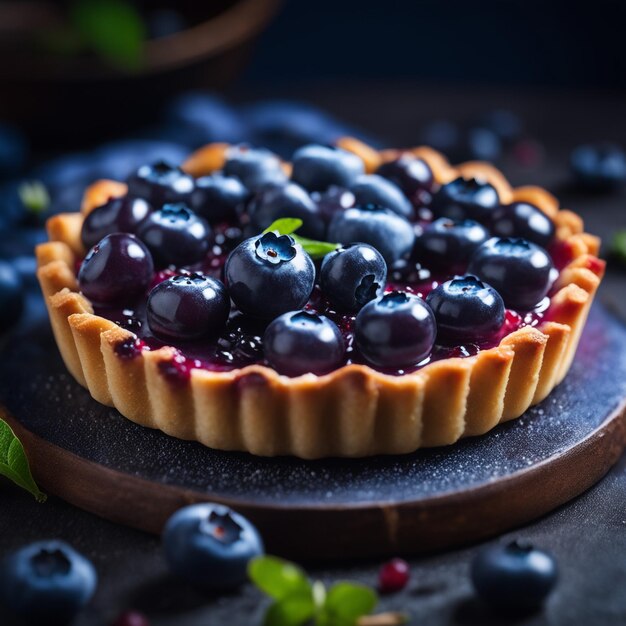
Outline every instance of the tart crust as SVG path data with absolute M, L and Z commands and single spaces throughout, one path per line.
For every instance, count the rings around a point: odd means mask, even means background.
M 502 202 L 529 201 L 541 209 L 555 222 L 558 240 L 568 247 L 572 260 L 558 275 L 548 317 L 536 327 L 523 327 L 504 337 L 498 346 L 466 358 L 451 358 L 435 362 L 404 376 L 389 376 L 362 365 L 350 364 L 324 376 L 306 375 L 290 379 L 265 366 L 253 365 L 227 372 L 192 369 L 188 384 L 176 384 L 164 379 L 158 364 L 171 359 L 175 349 L 168 347 L 139 353 L 133 358 L 120 357 L 114 349 L 119 342 L 136 337 L 111 321 L 95 315 L 90 302 L 77 291 L 76 262 L 86 254 L 79 235 L 85 214 L 105 200 L 125 193 L 125 185 L 116 181 L 97 181 L 86 190 L 80 213 L 57 214 L 46 223 L 50 241 L 37 247 L 38 275 L 59 350 L 70 373 L 100 403 L 114 407 L 129 420 L 182 439 L 195 440 L 214 449 L 245 451 L 262 456 L 291 455 L 311 459 L 334 456 L 351 457 L 409 453 L 421 447 L 449 445 L 463 437 L 483 434 L 502 422 L 517 418 L 530 406 L 542 401 L 567 374 L 594 296 L 604 272 L 604 262 L 597 258 L 600 240 L 584 232 L 582 220 L 573 212 L 559 208 L 558 200 L 544 189 L 532 186 L 512 188 L 501 173 L 487 162 L 467 162 L 454 167 L 440 154 L 426 146 L 407 150 L 428 162 L 438 183 L 445 183 L 462 174 L 488 179 L 498 190 Z M 192 154 L 182 167 L 198 177 L 221 168 L 226 144 L 211 144 Z M 338 144 L 362 157 L 370 170 L 404 152 L 396 150 L 376 151 L 353 138 L 342 138 Z

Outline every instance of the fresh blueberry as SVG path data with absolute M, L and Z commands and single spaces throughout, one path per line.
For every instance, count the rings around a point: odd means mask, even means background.
M 306 311 L 287 312 L 273 320 L 267 328 L 263 338 L 264 354 L 270 365 L 281 374 L 292 376 L 298 376 L 308 373 L 323 375 L 340 366 L 345 359 L 345 342 L 337 326 L 328 318 Z
M 421 142 L 430 147 L 441 152 L 451 159 L 456 160 L 460 151 L 461 138 L 462 132 L 458 125 L 451 121 L 445 120 L 436 120 L 427 124 L 421 131 Z
M 207 588 L 222 589 L 237 587 L 246 581 L 248 564 L 251 559 L 263 554 L 264 548 L 258 531 L 246 518 L 225 506 L 209 503 L 203 503 L 185 507 L 177 511 L 168 521 L 163 532 L 163 546 L 166 559 L 173 573 L 194 585 Z
M 272 319 L 285 312 L 300 309 L 306 304 L 314 287 L 315 275 L 314 263 L 307 253 L 287 235 L 277 236 L 273 231 L 265 234 L 247 239 L 238 246 L 227 258 L 224 271 L 227 286 L 231 297 L 236 306 L 244 313 L 261 318 Z
M 546 248 L 552 243 L 555 233 L 555 227 L 553 221 L 544 213 L 534 205 L 524 202 L 517 202 L 499 207 L 492 212 L 491 217 L 490 229 L 493 235 L 500 237 L 520 237 Z
M 5 331 L 17 323 L 21 316 L 24 308 L 24 286 L 19 274 L 14 265 L 6 261 L 0 261 L 0 328 Z
M 481 126 L 490 130 L 496 134 L 503 142 L 510 144 L 521 137 L 523 129 L 523 124 L 520 118 L 512 111 L 505 109 L 494 109 L 481 116 Z
M 502 145 L 499 136 L 493 131 L 488 128 L 480 127 L 470 127 L 465 132 L 466 155 L 462 159 L 468 159 L 486 161 L 495 161 L 499 159 L 502 153 Z
M 396 261 L 409 255 L 413 247 L 415 239 L 415 233 L 411 223 L 389 209 L 370 204 L 351 208 L 336 213 L 331 220 L 328 230 L 328 241 L 344 244 L 355 242 L 367 243 L 377 249 L 385 259 L 387 265 L 391 265 Z
M 426 126 L 422 132 L 422 139 L 423 143 L 443 153 L 453 162 L 457 162 L 474 159 L 493 161 L 500 157 L 502 149 L 501 140 L 495 131 L 486 126 L 460 125 L 444 120 L 438 120 Z
M 261 148 L 255 148 L 242 144 L 228 149 L 223 170 L 224 175 L 236 177 L 250 190 L 255 190 L 270 184 L 283 184 L 287 179 L 280 160 L 277 156 L 268 150 Z
M 304 236 L 319 240 L 325 239 L 325 225 L 317 205 L 306 190 L 296 183 L 289 183 L 285 185 L 269 188 L 259 193 L 250 206 L 249 213 L 253 227 L 259 232 L 271 225 L 275 220 L 286 217 L 299 218 L 303 223 L 298 233 Z
M 350 191 L 344 188 L 335 186 L 331 186 L 325 192 L 315 192 L 311 193 L 311 197 L 317 205 L 322 218 L 327 224 L 335 213 L 354 206 L 355 202 L 354 194 Z
M 166 204 L 188 202 L 194 189 L 194 179 L 179 168 L 164 161 L 159 161 L 153 164 L 141 166 L 136 172 L 127 179 L 129 195 L 143 198 L 149 202 L 155 207 L 160 207 Z
M 384 259 L 378 251 L 369 245 L 360 243 L 354 243 L 340 248 L 326 255 L 322 263 L 320 275 L 320 287 L 332 304 L 342 310 L 357 311 L 371 300 L 381 295 L 386 283 L 387 267 Z
M 425 265 L 432 268 L 443 269 L 455 269 L 462 265 L 466 265 L 474 251 L 489 238 L 489 233 L 483 226 L 472 220 L 464 220 L 456 221 L 448 218 L 442 217 L 427 225 L 421 234 L 415 239 L 414 256 Z
M 140 223 L 152 212 L 152 208 L 144 199 L 127 196 L 110 199 L 107 203 L 91 211 L 84 220 L 81 232 L 82 244 L 88 249 L 92 247 L 107 235 L 116 232 L 135 233 Z
M 448 217 L 455 220 L 472 219 L 482 223 L 489 223 L 492 211 L 499 205 L 499 197 L 495 188 L 488 182 L 474 178 L 459 177 L 454 180 L 443 185 L 434 196 L 430 208 L 436 216 Z
M 540 607 L 557 582 L 558 574 L 556 562 L 550 554 L 524 543 L 514 541 L 506 545 L 496 545 L 481 550 L 471 563 L 471 579 L 479 597 L 495 609 L 517 614 L 521 611 L 534 611 Z
M 30 623 L 61 624 L 69 622 L 91 599 L 97 584 L 97 575 L 94 567 L 90 561 L 67 544 L 56 539 L 29 544 L 5 557 L 0 566 L 0 598 L 4 604 Z
M 372 175 L 362 175 L 358 177 L 350 188 L 355 197 L 355 204 L 359 205 L 370 204 L 378 205 L 389 209 L 395 213 L 407 219 L 411 218 L 414 212 L 412 204 L 397 185 L 389 180 L 373 173 Z
M 544 249 L 524 239 L 514 238 L 491 238 L 475 251 L 468 267 L 468 273 L 476 276 L 496 289 L 503 299 L 508 308 L 525 311 L 534 308 L 547 294 L 554 278 L 554 268 L 551 258 Z
M 191 205 L 194 210 L 211 224 L 226 221 L 234 222 L 242 212 L 251 195 L 249 191 L 238 178 L 225 176 L 219 172 L 198 178 L 195 183 L 195 189 L 192 195 Z
M 177 275 L 162 282 L 153 288 L 149 295 L 147 303 L 147 318 L 150 328 L 157 336 L 185 340 L 217 335 L 224 328 L 230 312 L 230 299 L 223 284 L 217 280 L 198 273 L 184 275 Z
M 394 160 L 382 164 L 378 169 L 376 173 L 391 181 L 399 187 L 405 195 L 413 201 L 420 204 L 424 202 L 425 194 L 431 194 L 435 182 L 431 168 L 424 160 L 408 153 L 407 153 Z
M 113 233 L 104 238 L 90 250 L 81 265 L 78 276 L 78 280 L 82 293 L 88 298 L 96 303 L 109 304 L 127 301 L 145 292 L 153 278 L 154 266 L 150 252 L 143 242 L 133 235 L 124 233 Z
M 364 165 L 361 159 L 357 156 L 340 148 L 322 145 L 311 144 L 303 147 L 296 151 L 293 156 L 293 164 L 292 179 L 310 191 L 325 191 L 331 186 L 350 187 L 355 181 L 358 176 L 364 173 Z
M 471 275 L 457 277 L 442 284 L 429 293 L 426 299 L 434 314 L 437 322 L 437 338 L 442 343 L 479 342 L 490 338 L 501 328 L 505 318 L 505 307 L 502 298 L 496 290 Z
M 152 213 L 142 222 L 137 230 L 137 235 L 149 248 L 156 262 L 162 266 L 172 265 L 181 266 L 192 264 L 201 260 L 209 250 L 211 229 L 206 220 L 196 214 L 184 204 L 168 204 L 159 210 Z
M 593 191 L 611 191 L 622 185 L 626 180 L 626 155 L 623 149 L 615 144 L 602 143 L 580 146 L 573 151 L 570 158 L 570 165 L 576 181 L 581 187 Z
M 359 350 L 366 360 L 376 366 L 387 368 L 401 368 L 416 365 L 430 355 L 434 344 L 437 331 L 435 317 L 428 304 L 418 296 L 398 291 L 394 291 L 368 303 L 361 310 L 355 319 L 355 342 Z

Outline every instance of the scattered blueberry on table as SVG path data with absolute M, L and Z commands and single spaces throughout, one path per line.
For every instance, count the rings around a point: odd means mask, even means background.
M 626 181 L 626 154 L 620 146 L 610 143 L 601 143 L 599 144 L 588 144 L 577 147 L 572 153 L 570 159 L 570 165 L 576 183 L 586 190 L 604 192 L 610 192 L 624 185 Z

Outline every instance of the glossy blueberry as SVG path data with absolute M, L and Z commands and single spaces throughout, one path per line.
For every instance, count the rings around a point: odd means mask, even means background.
M 435 182 L 430 166 L 422 159 L 407 153 L 394 160 L 382 164 L 378 169 L 376 173 L 397 185 L 408 198 L 419 200 L 420 193 L 424 192 L 431 193 Z
M 225 278 L 229 293 L 236 306 L 244 313 L 261 318 L 272 319 L 285 312 L 300 309 L 306 304 L 314 287 L 315 275 L 315 266 L 308 254 L 289 235 L 277 236 L 273 231 L 263 235 L 255 236 L 244 241 L 228 256 L 224 270 Z
M 472 220 L 463 220 L 457 221 L 444 217 L 436 220 L 425 227 L 421 235 L 416 238 L 414 252 L 416 258 L 428 267 L 440 269 L 454 269 L 461 265 L 465 265 L 475 250 L 489 238 L 489 233 L 485 227 Z
M 179 168 L 164 161 L 158 161 L 154 164 L 141 166 L 136 172 L 127 179 L 129 195 L 143 198 L 155 207 L 160 207 L 166 204 L 185 202 L 189 201 L 194 188 L 194 179 Z
M 573 151 L 570 158 L 570 166 L 576 181 L 580 186 L 593 191 L 611 191 L 622 185 L 626 180 L 626 154 L 622 148 L 614 144 L 606 143 L 579 146 Z
M 407 219 L 412 217 L 414 212 L 412 204 L 397 185 L 389 180 L 377 174 L 359 176 L 350 188 L 355 197 L 355 204 L 360 205 L 373 204 L 387 208 L 399 215 Z
M 476 342 L 488 339 L 500 330 L 505 318 L 505 307 L 502 298 L 496 290 L 471 275 L 457 277 L 441 284 L 428 294 L 426 301 L 433 311 L 437 324 L 437 335 L 439 343 L 451 343 Z
M 91 211 L 84 220 L 81 232 L 82 244 L 88 249 L 92 247 L 107 235 L 116 232 L 135 233 L 140 223 L 152 212 L 152 208 L 144 199 L 127 196 L 110 199 L 107 203 Z
M 266 329 L 263 339 L 264 355 L 271 366 L 282 375 L 299 376 L 308 373 L 323 375 L 337 368 L 343 363 L 345 356 L 345 342 L 337 326 L 328 318 L 306 311 L 287 312 L 273 320 Z
M 262 148 L 255 148 L 242 144 L 228 149 L 223 170 L 224 175 L 236 177 L 250 190 L 256 190 L 268 184 L 282 184 L 287 180 L 280 159 L 270 151 Z
M 328 230 L 328 241 L 344 244 L 355 242 L 367 243 L 377 249 L 385 259 L 387 265 L 392 265 L 395 261 L 408 256 L 414 246 L 415 234 L 412 224 L 389 209 L 374 205 L 363 205 L 354 207 L 336 213 L 331 220 Z
M 556 562 L 551 555 L 528 544 L 514 541 L 506 545 L 496 545 L 481 550 L 471 563 L 471 579 L 479 597 L 494 608 L 515 614 L 524 611 L 538 610 L 557 582 L 558 574 Z
M 496 189 L 488 182 L 474 178 L 457 177 L 458 178 L 442 186 L 434 196 L 430 208 L 436 216 L 448 217 L 455 220 L 472 219 L 482 223 L 488 223 L 492 212 L 499 204 L 499 198 Z
M 275 220 L 286 217 L 299 218 L 303 223 L 298 232 L 300 235 L 318 240 L 323 240 L 325 236 L 325 224 L 317 205 L 306 190 L 296 183 L 289 183 L 285 185 L 269 188 L 260 193 L 250 205 L 249 213 L 253 227 L 260 232 L 272 224 Z
M 554 268 L 550 257 L 544 249 L 524 239 L 514 238 L 491 238 L 475 251 L 468 267 L 468 273 L 476 276 L 496 289 L 503 299 L 508 308 L 525 311 L 534 308 L 546 295 L 554 278 Z
M 97 584 L 97 574 L 91 562 L 64 542 L 56 540 L 34 542 L 5 557 L 0 566 L 0 601 L 30 623 L 64 624 L 71 620 L 91 599 Z
M 182 266 L 198 262 L 205 256 L 209 248 L 211 229 L 207 221 L 196 214 L 184 204 L 168 204 L 159 210 L 152 213 L 141 223 L 137 230 L 137 235 L 148 247 L 152 253 L 156 263 L 161 266 L 173 265 Z
M 24 308 L 24 286 L 21 278 L 15 266 L 9 262 L 0 260 L 0 328 L 5 331 L 17 323 L 21 316 Z
M 192 584 L 201 587 L 216 589 L 225 589 L 239 586 L 247 580 L 247 564 L 252 558 L 263 554 L 264 548 L 260 535 L 256 529 L 246 518 L 225 506 L 211 503 L 203 503 L 185 507 L 177 511 L 168 521 L 163 532 L 162 540 L 165 557 L 172 572 Z
M 490 229 L 493 235 L 500 237 L 520 237 L 546 248 L 552 243 L 555 233 L 555 226 L 551 219 L 542 211 L 535 206 L 525 202 L 517 202 L 507 205 L 503 205 L 495 209 L 491 215 Z
M 311 197 L 317 205 L 322 218 L 327 224 L 335 213 L 354 206 L 355 202 L 354 194 L 350 191 L 342 187 L 332 186 L 323 192 L 315 192 L 311 193 Z
M 371 300 L 381 295 L 386 283 L 387 273 L 387 267 L 384 259 L 378 251 L 369 245 L 360 243 L 354 243 L 342 247 L 326 255 L 322 263 L 320 275 L 320 285 L 323 292 L 333 305 L 342 310 L 357 311 Z
M 310 191 L 325 191 L 331 186 L 350 187 L 355 181 L 358 176 L 364 173 L 364 165 L 361 159 L 357 156 L 340 148 L 322 145 L 311 144 L 301 148 L 294 153 L 292 160 L 293 164 L 292 179 Z
M 243 210 L 250 197 L 250 192 L 238 178 L 225 176 L 219 172 L 198 178 L 195 182 L 195 187 L 191 200 L 191 206 L 196 213 L 206 219 L 211 225 L 224 221 L 236 221 Z
M 151 253 L 141 240 L 133 235 L 124 233 L 113 233 L 105 237 L 89 251 L 82 263 L 78 275 L 78 280 L 81 291 L 88 299 L 101 304 L 112 304 L 126 301 L 145 292 L 153 277 L 154 267 Z
M 495 161 L 501 157 L 502 151 L 502 144 L 498 135 L 491 129 L 479 126 L 472 126 L 467 129 L 464 134 L 465 146 L 465 154 L 464 159 Z
M 359 350 L 366 360 L 376 366 L 387 368 L 401 368 L 416 365 L 431 354 L 437 331 L 435 318 L 428 304 L 418 296 L 394 290 L 368 303 L 362 308 L 355 320 L 355 342 Z
M 453 162 L 458 162 L 472 159 L 495 160 L 500 157 L 502 149 L 502 141 L 496 132 L 484 124 L 474 125 L 458 125 L 453 122 L 445 120 L 438 120 L 428 125 L 422 130 L 421 138 L 423 143 L 442 152 Z
M 230 312 L 230 299 L 223 284 L 217 280 L 198 273 L 187 275 L 177 275 L 158 284 L 150 292 L 147 303 L 147 318 L 150 328 L 157 336 L 184 340 L 217 335 L 223 330 Z

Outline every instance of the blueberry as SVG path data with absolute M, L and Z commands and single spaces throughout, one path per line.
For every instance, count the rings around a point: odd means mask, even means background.
M 230 312 L 230 299 L 223 284 L 217 280 L 197 273 L 186 275 L 178 275 L 161 282 L 151 290 L 147 303 L 147 318 L 150 328 L 157 336 L 185 340 L 220 334 L 226 323 Z
M 285 312 L 300 309 L 306 304 L 314 287 L 315 275 L 315 266 L 308 254 L 289 235 L 277 236 L 273 231 L 263 235 L 252 237 L 241 243 L 227 258 L 224 271 L 227 286 L 231 297 L 236 306 L 244 313 L 261 318 L 272 319 Z
M 97 584 L 97 575 L 94 567 L 90 561 L 67 544 L 58 540 L 48 540 L 30 544 L 5 557 L 0 566 L 0 599 L 7 606 L 30 623 L 63 624 L 71 620 L 91 599 Z
M 340 248 L 326 255 L 322 263 L 320 275 L 320 287 L 332 304 L 341 309 L 351 311 L 357 311 L 371 300 L 381 295 L 386 283 L 387 267 L 384 259 L 378 251 L 369 245 L 360 243 L 354 243 Z
M 570 166 L 577 183 L 582 187 L 592 191 L 611 191 L 622 185 L 626 180 L 626 155 L 620 146 L 608 143 L 581 145 L 573 151 L 570 158 Z
M 521 611 L 538 610 L 557 582 L 558 575 L 556 562 L 550 554 L 524 543 L 514 541 L 506 545 L 496 545 L 481 550 L 471 563 L 471 578 L 478 595 L 487 603 L 497 609 L 517 614 Z
M 78 275 L 78 280 L 82 293 L 91 300 L 97 303 L 115 303 L 127 301 L 145 292 L 152 280 L 154 269 L 152 257 L 148 249 L 143 242 L 133 235 L 122 233 L 113 233 L 105 237 L 89 251 L 82 263 Z
M 337 368 L 343 363 L 345 356 L 345 342 L 337 326 L 328 318 L 306 311 L 287 312 L 273 320 L 266 329 L 263 339 L 265 357 L 271 366 L 281 374 L 292 376 L 298 376 L 308 373 L 323 375 Z
M 464 220 L 456 221 L 444 217 L 436 220 L 425 227 L 421 235 L 416 238 L 414 250 L 415 257 L 424 264 L 429 267 L 440 269 L 453 269 L 466 264 L 475 250 L 489 238 L 489 233 L 483 226 L 472 220 Z
M 192 584 L 205 588 L 222 589 L 237 587 L 246 581 L 248 564 L 251 559 L 262 554 L 264 550 L 263 543 L 257 530 L 246 518 L 225 506 L 209 503 L 203 503 L 185 507 L 177 511 L 168 521 L 163 532 L 162 538 L 165 557 L 172 572 Z
M 514 112 L 504 109 L 497 109 L 489 111 L 481 117 L 481 125 L 495 133 L 503 142 L 509 143 L 513 142 L 521 137 L 523 129 L 523 124 L 520 118 Z
M 452 122 L 444 120 L 438 120 L 425 127 L 422 132 L 422 142 L 443 153 L 453 162 L 458 162 L 473 159 L 493 161 L 500 157 L 502 149 L 502 143 L 500 138 L 494 130 L 484 125 L 475 126 L 471 125 L 458 125 Z
M 24 286 L 19 274 L 14 265 L 8 262 L 0 260 L 0 328 L 4 331 L 8 329 L 17 323 L 21 316 L 24 308 Z
M 155 207 L 160 207 L 166 204 L 188 202 L 194 189 L 194 179 L 180 169 L 164 161 L 159 161 L 153 164 L 141 166 L 136 172 L 127 179 L 129 195 L 143 198 L 149 202 Z
M 437 329 L 434 315 L 428 304 L 418 296 L 398 291 L 394 291 L 368 303 L 361 310 L 355 319 L 355 342 L 359 350 L 366 360 L 376 366 L 388 368 L 399 368 L 416 365 L 427 357 L 431 352 L 435 341 Z
M 150 214 L 141 224 L 137 230 L 137 235 L 148 247 L 152 253 L 155 260 L 161 266 L 173 265 L 182 266 L 195 263 L 203 259 L 209 249 L 211 228 L 205 219 L 197 215 L 184 204 L 167 204 L 161 209 Z
M 215 224 L 222 221 L 234 222 L 242 212 L 251 195 L 249 191 L 238 178 L 226 176 L 220 173 L 216 173 L 196 179 L 195 186 L 191 201 L 192 208 L 210 223 Z
M 412 224 L 389 209 L 374 205 L 365 205 L 351 208 L 336 213 L 331 220 L 328 230 L 328 241 L 344 244 L 355 242 L 367 243 L 377 249 L 382 255 L 389 266 L 396 261 L 409 255 L 413 247 L 415 239 L 415 233 Z
M 499 204 L 499 198 L 496 189 L 488 182 L 474 178 L 460 177 L 443 185 L 434 196 L 430 208 L 436 216 L 442 216 L 457 220 L 472 219 L 482 223 L 488 222 L 492 212 Z
M 463 159 L 469 159 L 485 161 L 495 161 L 499 159 L 502 153 L 502 148 L 501 141 L 497 134 L 488 128 L 480 127 L 471 127 L 467 129 L 465 134 L 466 152 Z
M 394 160 L 382 164 L 378 169 L 376 173 L 397 185 L 408 198 L 413 199 L 418 199 L 420 194 L 424 192 L 431 193 L 435 182 L 430 166 L 422 159 L 407 153 Z
M 375 174 L 370 175 L 362 175 L 358 177 L 350 188 L 355 197 L 355 204 L 359 205 L 370 204 L 378 205 L 389 209 L 395 213 L 407 219 L 411 218 L 414 212 L 412 204 L 397 185 L 383 177 Z
M 125 196 L 118 198 L 112 198 L 105 204 L 95 209 L 84 219 L 81 234 L 82 244 L 88 249 L 92 247 L 107 235 L 116 232 L 135 233 L 139 224 L 152 212 L 152 208 L 144 199 Z
M 342 187 L 332 186 L 323 192 L 312 192 L 311 197 L 317 205 L 322 218 L 327 224 L 334 214 L 344 209 L 354 206 L 355 202 L 354 194 L 350 191 Z
M 358 176 L 364 173 L 364 165 L 361 159 L 357 156 L 340 148 L 322 145 L 311 144 L 303 147 L 296 151 L 293 156 L 293 164 L 292 179 L 310 191 L 324 191 L 333 185 L 349 188 L 355 181 Z
M 475 342 L 489 339 L 501 328 L 505 318 L 505 307 L 502 298 L 496 290 L 471 275 L 457 277 L 442 284 L 429 293 L 426 299 L 434 314 L 437 324 L 437 338 L 442 343 L 452 343 Z
M 303 188 L 295 183 L 288 184 L 267 189 L 260 193 L 250 206 L 249 213 L 253 227 L 259 232 L 271 225 L 275 220 L 286 217 L 299 218 L 303 223 L 297 234 L 319 240 L 325 239 L 325 225 L 317 205 L 311 198 L 308 192 Z
M 555 226 L 551 219 L 534 205 L 523 202 L 516 202 L 511 204 L 498 207 L 492 212 L 491 217 L 490 229 L 493 235 L 500 237 L 520 237 L 546 248 L 552 243 L 555 233 Z
M 475 251 L 468 267 L 468 273 L 476 276 L 496 289 L 503 299 L 508 308 L 525 311 L 534 308 L 546 295 L 554 278 L 554 268 L 550 257 L 544 249 L 524 239 L 514 238 L 491 238 Z
M 462 133 L 458 125 L 451 121 L 445 120 L 435 120 L 424 127 L 421 132 L 421 140 L 424 144 L 433 148 L 443 153 L 449 158 L 456 159 L 459 153 Z
M 250 190 L 255 190 L 269 184 L 280 184 L 286 181 L 287 177 L 283 170 L 280 159 L 274 154 L 268 150 L 260 148 L 253 148 L 243 144 L 228 149 L 223 171 L 226 176 L 232 176 L 237 178 Z

